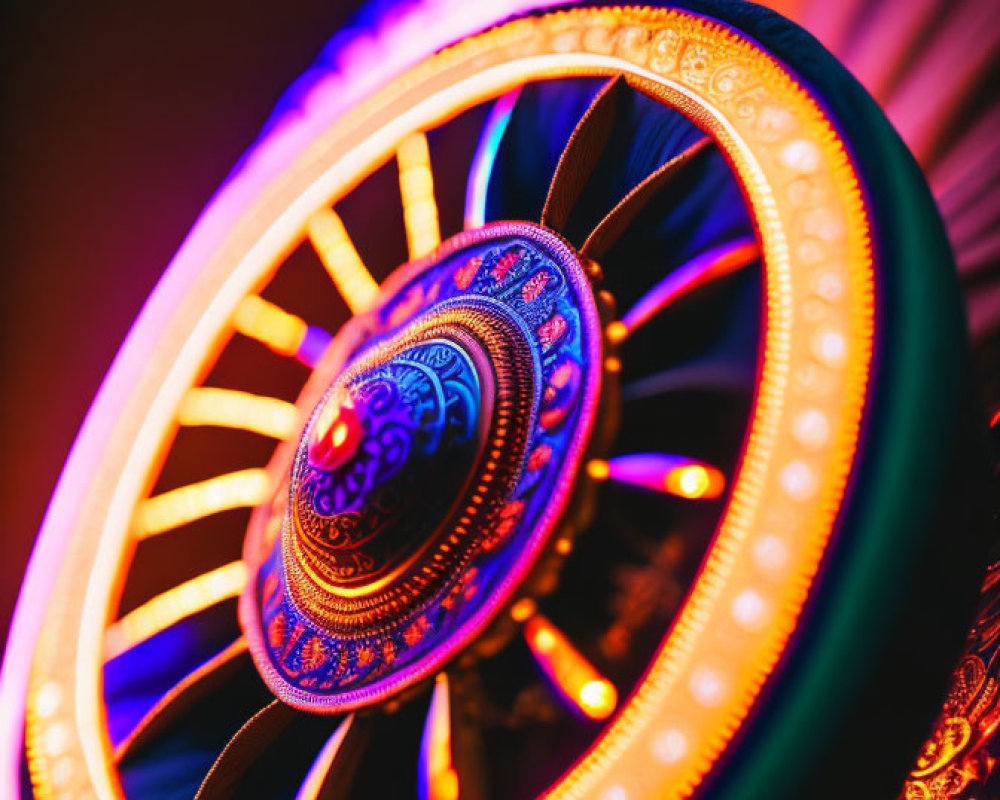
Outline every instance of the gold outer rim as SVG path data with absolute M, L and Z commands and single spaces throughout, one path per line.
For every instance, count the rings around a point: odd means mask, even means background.
M 548 792 L 548 797 L 682 797 L 690 794 L 732 738 L 788 641 L 830 535 L 855 451 L 870 366 L 874 318 L 873 273 L 867 218 L 855 174 L 837 133 L 818 105 L 781 64 L 733 30 L 688 12 L 645 9 L 579 9 L 513 21 L 428 58 L 334 122 L 257 196 L 180 298 L 159 301 L 161 336 L 118 420 L 81 506 L 35 652 L 28 700 L 27 747 L 37 797 L 115 797 L 121 794 L 106 730 L 101 692 L 102 640 L 136 544 L 129 522 L 135 506 L 148 492 L 176 430 L 175 415 L 184 393 L 204 375 L 232 333 L 228 322 L 240 299 L 262 286 L 300 238 L 312 211 L 343 196 L 390 156 L 405 134 L 434 125 L 530 80 L 625 73 L 632 85 L 680 109 L 716 138 L 742 183 L 755 214 L 765 262 L 766 322 L 757 396 L 742 464 L 713 544 L 686 602 L 642 683 L 588 753 Z M 754 623 L 738 609 L 746 597 L 756 597 Z

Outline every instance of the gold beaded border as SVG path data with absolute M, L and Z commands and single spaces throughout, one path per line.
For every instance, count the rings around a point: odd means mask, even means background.
M 681 109 L 716 137 L 738 174 L 755 212 L 765 261 L 767 311 L 761 379 L 746 453 L 715 542 L 683 610 L 638 691 L 582 760 L 548 793 L 552 797 L 681 797 L 690 794 L 730 740 L 787 643 L 829 536 L 855 451 L 871 356 L 874 304 L 868 222 L 853 169 L 840 140 L 820 108 L 785 68 L 754 44 L 722 25 L 686 12 L 632 8 L 575 10 L 520 20 L 466 40 L 422 63 L 332 124 L 244 215 L 199 279 L 201 298 L 185 298 L 167 329 L 171 341 L 156 360 L 170 372 L 164 386 L 144 387 L 157 406 L 128 423 L 164 448 L 173 429 L 162 413 L 167 398 L 179 395 L 226 343 L 222 331 L 239 296 L 266 281 L 311 209 L 345 194 L 389 153 L 406 128 L 428 127 L 521 83 L 540 78 L 625 73 L 632 84 Z M 163 457 L 154 447 L 139 478 L 93 491 L 79 517 L 79 534 L 51 601 L 35 657 L 28 702 L 27 743 L 32 776 L 38 797 L 118 796 L 100 704 L 100 648 L 96 646 L 128 564 L 132 548 L 121 508 L 134 506 Z M 141 459 L 129 451 L 129 467 Z

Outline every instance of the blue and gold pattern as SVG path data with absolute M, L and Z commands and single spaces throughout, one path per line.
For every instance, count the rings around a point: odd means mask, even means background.
M 601 327 L 585 264 L 558 235 L 530 223 L 504 223 L 457 235 L 424 260 L 404 266 L 384 284 L 377 308 L 353 321 L 341 336 L 353 349 L 306 425 L 295 456 L 278 541 L 249 584 L 240 609 L 254 658 L 268 685 L 282 701 L 309 710 L 333 713 L 378 702 L 433 674 L 488 626 L 524 586 L 561 525 L 575 489 L 579 465 L 590 444 L 602 384 Z

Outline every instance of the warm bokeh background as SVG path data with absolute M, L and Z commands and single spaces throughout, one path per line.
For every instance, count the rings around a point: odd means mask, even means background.
M 0 281 L 0 321 L 2 325 L 0 445 L 4 465 L 0 487 L 0 638 L 2 642 L 32 541 L 70 445 L 102 377 L 142 303 L 199 212 L 255 136 L 284 89 L 312 62 L 324 43 L 359 4 L 353 0 L 284 0 L 259 4 L 238 0 L 90 0 L 9 0 L 0 11 Z M 981 342 L 997 331 L 1000 186 L 1000 107 L 996 103 L 1000 6 L 997 0 L 793 0 L 772 4 L 800 21 L 843 58 L 881 101 L 925 165 L 950 223 L 972 302 L 972 324 Z

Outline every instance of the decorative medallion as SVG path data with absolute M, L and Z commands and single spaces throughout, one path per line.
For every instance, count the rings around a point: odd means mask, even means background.
M 566 509 L 593 426 L 601 384 L 601 330 L 594 296 L 580 258 L 559 236 L 534 224 L 505 223 L 458 235 L 425 260 L 406 266 L 385 285 L 377 308 L 346 326 L 339 340 L 348 353 L 301 435 L 294 459 L 277 540 L 243 595 L 241 614 L 256 664 L 270 687 L 285 702 L 315 711 L 337 712 L 370 704 L 434 673 L 494 617 L 533 568 Z
M 299 244 L 311 213 L 339 202 L 390 157 L 397 140 L 533 81 L 624 75 L 631 86 L 696 120 L 727 156 L 753 210 L 764 264 L 765 324 L 752 413 L 742 458 L 709 552 L 673 625 L 634 691 L 576 764 L 549 789 L 546 797 L 688 796 L 723 754 L 758 702 L 760 690 L 788 651 L 838 517 L 851 509 L 845 487 L 862 454 L 859 422 L 874 389 L 875 263 L 869 241 L 869 199 L 822 97 L 739 29 L 683 10 L 614 8 L 530 15 L 439 50 L 410 68 L 398 49 L 386 50 L 384 73 L 398 76 L 348 111 L 341 74 L 332 72 L 272 129 L 212 202 L 139 319 L 96 402 L 52 503 L 34 563 L 30 594 L 46 603 L 22 603 L 12 651 L 26 654 L 8 712 L 10 741 L 24 736 L 36 794 L 114 797 L 121 792 L 106 727 L 102 675 L 109 613 L 130 570 L 137 534 L 152 536 L 144 519 L 178 497 L 147 497 L 177 428 L 178 409 L 228 345 L 238 310 L 273 275 L 279 260 Z M 577 477 L 593 436 L 605 375 L 594 298 L 581 261 L 557 236 L 520 222 L 462 234 L 383 284 L 375 307 L 346 326 L 326 354 L 337 351 L 337 369 L 312 373 L 328 390 L 311 415 L 286 474 L 256 468 L 191 488 L 162 532 L 187 522 L 193 495 L 211 512 L 248 504 L 256 509 L 244 551 L 249 580 L 240 598 L 240 620 L 256 665 L 279 700 L 329 714 L 374 703 L 436 674 L 532 584 L 548 560 L 548 546 L 588 505 L 575 497 Z M 764 625 L 734 628 L 735 601 L 763 587 L 772 601 Z M 278 353 L 298 356 L 307 323 L 294 319 L 292 335 L 265 342 Z M 269 519 L 272 480 L 288 480 Z M 722 688 L 706 703 L 691 688 L 700 684 Z M 732 632 L 732 646 L 718 653 L 720 631 Z
M 978 610 L 966 641 L 964 652 L 953 673 L 943 707 L 928 738 L 925 742 L 907 779 L 899 800 L 977 800 L 993 797 L 998 786 L 995 767 L 1000 756 L 1000 742 L 996 733 L 1000 728 L 1000 575 L 1000 562 L 994 562 L 989 567 L 982 585 Z

